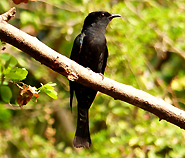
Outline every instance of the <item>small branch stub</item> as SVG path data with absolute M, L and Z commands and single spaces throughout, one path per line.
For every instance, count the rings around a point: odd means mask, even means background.
M 1 21 L 5 21 L 8 22 L 11 18 L 15 17 L 16 9 L 14 6 L 13 8 L 12 8 L 7 12 L 3 14 L 2 14 L 0 19 Z
M 67 75 L 68 80 L 73 81 L 79 80 L 78 79 L 78 78 L 77 74 L 72 71 L 71 69 L 67 69 L 66 72 L 68 72 L 68 77 Z

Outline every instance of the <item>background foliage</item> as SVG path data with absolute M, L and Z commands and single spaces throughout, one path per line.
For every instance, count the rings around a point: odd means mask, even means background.
M 5 45 L 1 43 L 0 60 L 1 78 L 0 95 L 0 157 L 5 158 L 34 158 L 87 157 L 94 158 L 100 157 L 151 158 L 161 157 L 162 158 L 181 158 L 185 157 L 184 144 L 185 146 L 185 131 L 165 121 L 160 122 L 157 117 L 143 110 L 123 102 L 117 101 L 110 97 L 99 93 L 98 94 L 90 110 L 90 127 L 92 139 L 92 146 L 89 150 L 85 149 L 75 149 L 71 146 L 75 131 L 76 117 L 76 107 L 72 107 L 74 112 L 70 113 L 69 104 L 69 89 L 67 79 L 44 66 L 19 50 L 7 44 Z M 109 77 L 119 82 L 133 86 L 161 98 L 179 108 L 185 109 L 185 76 L 185 44 L 185 2 L 177 0 L 170 1 L 166 0 L 134 0 L 130 1 L 112 0 L 97 1 L 83 0 L 76 0 L 72 1 L 64 0 L 39 0 L 24 4 L 16 5 L 17 10 L 16 17 L 10 23 L 22 30 L 36 37 L 49 46 L 64 55 L 69 57 L 74 38 L 80 33 L 84 19 L 89 12 L 97 10 L 104 10 L 114 13 L 122 14 L 122 18 L 114 19 L 110 24 L 107 29 L 106 35 L 108 43 L 109 55 L 105 76 Z M 45 84 L 49 82 L 57 83 L 55 89 L 58 93 L 58 99 L 53 99 L 44 93 L 39 94 L 38 103 L 30 102 L 21 109 L 16 102 L 19 89 L 15 84 L 6 77 L 6 83 L 3 78 L 4 70 L 8 67 L 7 61 L 9 61 L 10 71 L 16 66 L 19 69 L 28 71 L 28 76 L 22 81 L 28 85 L 34 86 L 38 88 L 41 87 L 41 83 Z M 15 5 L 11 0 L 0 0 L 0 14 L 5 12 Z M 3 53 L 8 53 L 11 60 L 8 60 Z M 8 104 L 9 100 L 12 105 Z

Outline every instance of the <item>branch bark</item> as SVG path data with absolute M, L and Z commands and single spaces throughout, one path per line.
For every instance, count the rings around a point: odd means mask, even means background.
M 13 8 L 6 13 L 5 13 L 0 16 L 0 38 L 1 40 L 14 46 L 31 56 L 41 63 L 47 66 L 53 70 L 63 75 L 68 78 L 68 80 L 74 81 L 91 88 L 106 94 L 114 98 L 114 99 L 118 99 L 126 102 L 141 108 L 149 112 L 154 114 L 160 118 L 160 120 L 163 119 L 184 129 L 185 129 L 185 111 L 177 108 L 167 103 L 163 100 L 155 97 L 143 91 L 137 89 L 131 86 L 119 83 L 106 77 L 102 77 L 101 75 L 81 66 L 75 62 L 53 50 L 41 42 L 35 37 L 29 35 L 22 31 L 7 23 L 8 20 L 15 15 L 15 8 Z

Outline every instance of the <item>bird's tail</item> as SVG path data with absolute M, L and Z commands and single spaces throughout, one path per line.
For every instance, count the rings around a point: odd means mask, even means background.
M 89 122 L 88 113 L 88 109 L 83 109 L 78 106 L 78 112 L 77 127 L 75 136 L 73 142 L 74 147 L 79 148 L 81 147 L 88 148 L 91 146 L 91 141 L 89 129 Z

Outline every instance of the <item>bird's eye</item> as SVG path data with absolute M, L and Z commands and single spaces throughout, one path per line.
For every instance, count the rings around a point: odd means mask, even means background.
M 100 15 L 103 17 L 106 15 L 103 13 Z

